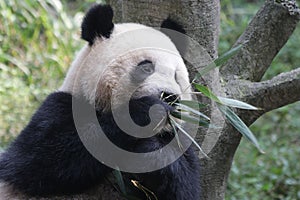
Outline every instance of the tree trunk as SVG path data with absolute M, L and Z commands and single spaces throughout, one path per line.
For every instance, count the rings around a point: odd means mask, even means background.
M 241 51 L 234 57 L 221 69 L 221 74 L 217 68 L 202 78 L 212 91 L 222 96 L 226 95 L 233 98 L 240 99 L 247 102 L 252 103 L 258 107 L 265 108 L 265 110 L 257 112 L 238 112 L 241 118 L 249 125 L 250 125 L 265 112 L 296 101 L 300 99 L 299 88 L 300 90 L 300 69 L 284 74 L 269 81 L 258 83 L 254 83 L 251 81 L 259 81 L 271 63 L 274 57 L 286 42 L 295 28 L 299 20 L 299 11 L 296 6 L 294 10 L 268 0 L 253 19 L 248 28 L 238 41 L 237 44 L 246 43 Z M 217 57 L 217 51 L 219 35 L 220 4 L 219 0 L 174 0 L 170 1 L 154 0 L 109 0 L 108 3 L 111 4 L 115 11 L 115 22 L 135 22 L 145 24 L 154 27 L 159 27 L 162 21 L 169 16 L 183 26 L 187 32 L 187 35 L 200 44 L 208 53 L 213 59 Z M 225 198 L 226 185 L 232 162 L 235 152 L 240 142 L 241 136 L 236 130 L 221 117 L 219 112 L 212 103 L 211 110 L 211 118 L 215 118 L 217 125 L 222 127 L 217 130 L 201 130 L 197 138 L 206 152 L 211 159 L 207 159 L 200 155 L 201 159 L 201 186 L 202 190 L 201 199 L 219 200 Z M 192 78 L 194 77 L 195 69 L 189 69 Z M 287 88 L 292 89 L 296 93 L 285 92 Z M 221 85 L 220 80 L 224 80 Z

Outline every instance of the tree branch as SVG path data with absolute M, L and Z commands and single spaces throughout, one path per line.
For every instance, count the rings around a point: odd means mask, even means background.
M 262 77 L 270 65 L 273 59 L 286 42 L 295 29 L 299 19 L 299 14 L 295 15 L 291 15 L 286 7 L 283 6 L 272 1 L 268 1 L 258 12 L 252 20 L 248 27 L 238 40 L 235 45 L 246 43 L 242 50 L 225 65 L 221 70 L 224 79 L 229 80 L 239 77 L 241 79 L 253 81 L 259 81 Z
M 278 75 L 270 80 L 265 81 L 261 82 L 253 82 L 242 80 L 236 80 L 230 81 L 227 87 L 231 88 L 231 94 L 236 98 L 249 103 L 263 109 L 258 111 L 240 111 L 239 114 L 248 125 L 250 125 L 258 118 L 262 115 L 267 112 L 278 108 L 295 102 L 300 100 L 300 68 L 298 68 L 289 72 L 282 73 Z M 249 114 L 244 114 L 246 112 Z
M 249 88 L 249 93 L 247 97 L 249 102 L 256 102 L 255 104 L 259 107 L 263 108 L 265 113 L 272 110 L 295 102 L 300 100 L 300 68 L 295 69 L 289 72 L 283 73 L 269 80 L 258 83 L 252 83 Z

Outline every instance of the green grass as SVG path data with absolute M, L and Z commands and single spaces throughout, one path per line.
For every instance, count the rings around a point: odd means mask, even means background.
M 4 147 L 18 134 L 26 124 L 35 110 L 47 95 L 59 87 L 70 64 L 76 53 L 84 44 L 80 39 L 80 25 L 84 10 L 91 4 L 91 0 L 84 3 L 73 1 L 46 0 L 34 1 L 26 0 L 22 1 L 16 0 L 1 0 L 0 5 L 0 41 L 1 45 L 0 54 L 0 146 Z M 299 133 L 300 127 L 300 103 L 296 103 L 269 113 L 255 123 L 251 128 L 259 141 L 266 154 L 262 155 L 248 142 L 243 141 L 238 149 L 229 179 L 226 199 L 300 199 L 300 166 L 299 162 L 300 148 L 300 137 Z M 221 31 L 219 50 L 221 55 L 228 50 L 243 31 L 263 1 L 255 3 L 247 3 L 241 0 L 234 1 L 222 0 Z M 299 66 L 300 54 L 299 48 L 300 40 L 300 28 L 298 28 L 287 44 L 276 58 L 263 79 L 268 79 L 281 72 L 289 70 Z

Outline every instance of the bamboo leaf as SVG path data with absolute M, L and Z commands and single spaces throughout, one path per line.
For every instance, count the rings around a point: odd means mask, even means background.
M 179 106 L 180 109 L 185 110 L 201 117 L 205 118 L 206 120 L 210 120 L 210 118 L 201 112 L 185 105 L 184 104 L 176 103 L 174 104 L 178 106 Z
M 218 98 L 222 104 L 227 106 L 232 107 L 243 109 L 252 110 L 260 110 L 260 108 L 255 107 L 247 103 L 237 100 L 229 98 L 222 97 L 218 97 Z
M 176 140 L 180 149 L 181 149 L 182 151 L 183 147 L 180 141 L 179 137 L 178 132 L 174 123 L 169 119 L 169 123 L 170 123 L 174 131 Z
M 146 196 L 147 200 L 152 200 L 151 196 L 152 197 L 154 197 L 154 200 L 158 200 L 158 199 L 155 194 L 154 192 L 153 192 L 149 189 L 141 184 L 137 181 L 135 180 L 131 180 L 131 183 L 137 188 L 143 192 L 144 192 L 144 193 Z
M 199 103 L 198 101 L 184 100 L 179 100 L 179 103 L 187 106 L 194 109 L 198 110 L 202 108 L 207 107 L 207 105 L 205 104 Z
M 210 123 L 208 121 L 202 120 L 201 119 L 194 116 L 192 116 L 188 114 L 181 112 L 180 112 L 175 111 L 171 113 L 171 115 L 177 118 L 187 122 L 195 124 L 200 126 L 209 127 L 210 125 Z
M 234 47 L 222 55 L 214 61 L 215 65 L 218 67 L 222 65 L 231 58 L 238 53 L 240 49 L 244 46 L 245 43 L 241 44 L 237 45 L 239 46 Z
M 260 147 L 258 142 L 255 136 L 254 135 L 244 122 L 228 107 L 224 105 L 218 104 L 218 106 L 219 110 L 223 113 L 231 124 L 244 136 L 253 144 L 255 145 L 258 150 L 262 153 L 264 153 L 264 152 Z
M 121 172 L 118 170 L 114 170 L 113 173 L 116 179 L 116 181 L 120 189 L 122 194 L 124 195 L 128 195 L 127 194 L 123 178 Z
M 221 103 L 221 101 L 217 98 L 219 97 L 215 96 L 209 88 L 203 85 L 195 83 L 193 83 L 196 89 L 204 95 L 211 99 L 212 100 L 216 102 Z
M 234 47 L 225 53 L 208 65 L 202 69 L 196 74 L 194 80 L 193 78 L 193 83 L 195 79 L 196 80 L 201 76 L 202 76 L 211 70 L 217 67 L 219 67 L 229 60 L 232 57 L 237 54 L 242 47 L 243 47 L 245 43 L 243 44 L 239 44 L 238 46 Z
M 176 127 L 186 136 L 191 140 L 200 151 L 205 157 L 210 159 L 207 155 L 202 149 L 198 143 L 194 140 L 194 138 L 189 135 L 176 121 L 170 116 L 170 120 L 172 124 L 173 123 L 175 127 Z

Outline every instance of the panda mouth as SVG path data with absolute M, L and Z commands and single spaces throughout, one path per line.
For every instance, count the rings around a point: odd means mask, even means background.
M 166 92 L 162 91 L 164 92 L 161 92 L 160 97 L 161 100 L 171 106 L 175 106 L 175 104 L 179 102 L 179 95 L 173 94 L 175 93 Z

